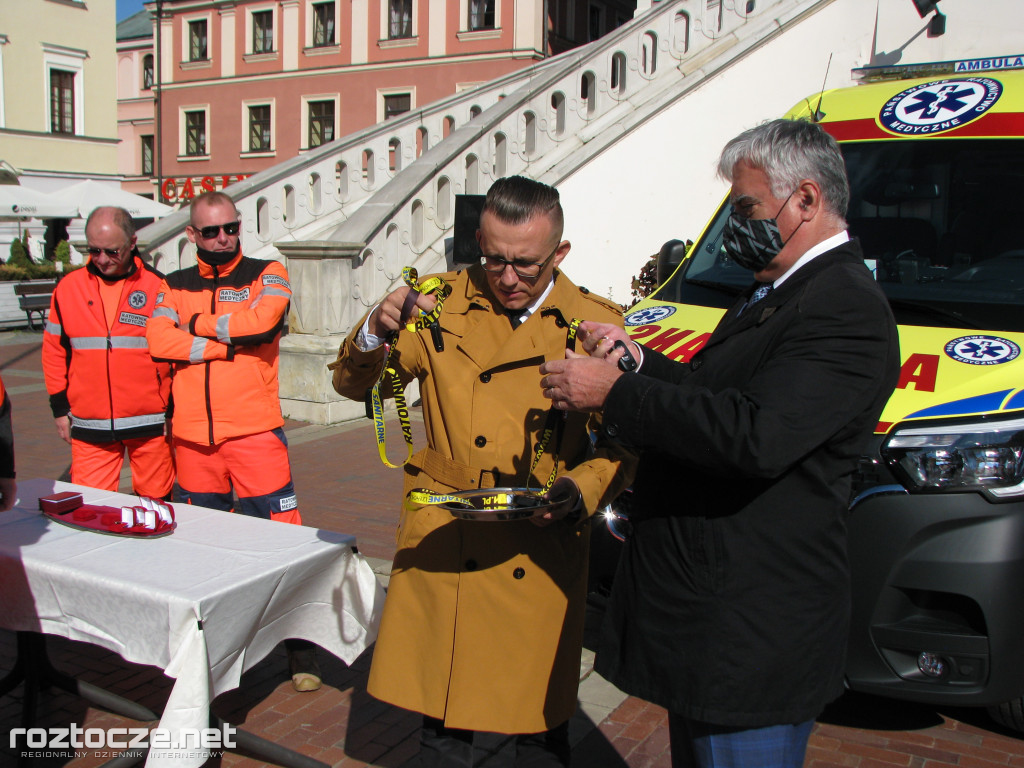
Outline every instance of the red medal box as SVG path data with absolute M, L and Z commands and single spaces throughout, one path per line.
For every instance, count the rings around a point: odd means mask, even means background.
M 43 515 L 63 525 L 104 534 L 140 538 L 150 538 L 161 537 L 172 533 L 176 525 L 173 507 L 165 502 L 141 496 L 138 505 L 118 507 L 84 504 L 82 494 L 73 492 L 63 492 L 39 498 L 39 505 Z

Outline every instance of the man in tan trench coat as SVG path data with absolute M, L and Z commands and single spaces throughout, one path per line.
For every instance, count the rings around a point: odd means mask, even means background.
M 571 248 L 562 238 L 562 213 L 556 189 L 518 176 L 497 180 L 487 195 L 477 235 L 483 256 L 481 264 L 442 277 L 453 288 L 439 316 L 444 350 L 437 352 L 430 332 L 400 331 L 392 361 L 404 382 L 419 379 L 428 444 L 405 467 L 405 492 L 418 487 L 440 492 L 501 486 L 542 488 L 558 461 L 558 477 L 549 494 L 557 502 L 542 518 L 500 522 L 458 520 L 438 506 L 403 511 L 397 534 L 397 551 L 367 690 L 381 700 L 424 714 L 420 762 L 425 766 L 472 766 L 472 731 L 516 734 L 517 766 L 569 765 L 568 721 L 575 709 L 586 597 L 589 516 L 610 501 L 631 479 L 635 458 L 601 439 L 592 448 L 585 414 L 571 413 L 529 476 L 550 406 L 539 385 L 539 367 L 545 360 L 564 359 L 568 326 L 575 317 L 622 324 L 618 307 L 574 285 L 557 267 Z M 402 327 L 410 288 L 403 286 L 387 296 L 347 338 L 333 367 L 336 391 L 359 400 L 379 377 L 387 351 L 381 341 Z M 419 295 L 415 306 L 426 312 L 435 306 L 434 296 Z

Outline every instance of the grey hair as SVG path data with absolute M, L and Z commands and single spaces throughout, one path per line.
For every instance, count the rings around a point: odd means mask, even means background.
M 134 236 L 136 231 L 133 219 L 128 211 L 122 208 L 114 206 L 101 206 L 94 209 L 87 218 L 85 228 L 87 231 L 90 224 L 96 216 L 102 212 L 110 212 L 113 223 L 121 230 L 129 241 Z
M 497 179 L 488 190 L 481 214 L 488 212 L 504 223 L 515 225 L 523 224 L 538 214 L 548 216 L 552 222 L 554 231 L 560 239 L 564 223 L 559 194 L 555 188 L 537 181 L 521 176 L 511 176 Z
M 826 210 L 840 219 L 845 219 L 850 196 L 849 185 L 842 155 L 836 141 L 817 124 L 804 120 L 775 119 L 747 130 L 728 142 L 722 152 L 718 164 L 718 175 L 732 183 L 735 167 L 743 160 L 766 175 L 773 197 L 782 198 L 794 193 L 802 179 L 810 179 L 820 186 Z

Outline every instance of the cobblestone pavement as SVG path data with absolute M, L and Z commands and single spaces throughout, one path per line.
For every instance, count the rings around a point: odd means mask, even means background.
M 320 653 L 325 686 L 317 693 L 297 694 L 289 686 L 283 649 L 279 648 L 243 676 L 242 687 L 215 700 L 214 709 L 224 720 L 335 767 L 411 768 L 416 764 L 418 716 L 373 700 L 364 690 L 372 647 L 350 667 L 327 654 Z M 805 768 L 914 768 L 1024 766 L 1024 740 L 997 727 L 979 710 L 944 710 L 848 693 L 821 716 L 812 736 Z M 401 494 L 399 474 L 380 465 L 369 422 L 326 427 L 288 421 L 286 427 L 300 507 L 307 525 L 356 534 L 360 549 L 385 583 L 393 550 L 395 517 Z M 572 723 L 573 768 L 670 768 L 666 714 L 661 708 L 624 695 L 591 670 L 593 652 L 586 648 L 581 665 L 580 708 Z M 68 469 L 69 449 L 57 437 L 50 418 L 40 365 L 40 333 L 0 332 L 0 372 L 13 400 L 18 474 L 22 478 L 62 476 Z M 101 648 L 50 636 L 47 641 L 53 664 L 62 671 L 160 711 L 173 682 L 156 669 L 132 664 Z M 51 689 L 41 694 L 37 719 L 38 726 L 129 727 L 144 725 L 109 713 L 65 692 Z M 36 757 L 20 761 L 5 739 L 0 744 L 0 768 L 20 765 L 93 767 L 107 759 L 87 751 L 75 757 Z M 509 739 L 488 734 L 479 739 L 480 764 L 485 768 L 512 765 Z M 0 738 L 21 723 L 22 687 L 0 698 Z M 207 765 L 243 768 L 268 766 L 250 755 L 228 752 Z M 11 670 L 15 659 L 14 634 L 0 630 L 0 670 Z M 421 424 L 413 430 L 418 446 L 423 442 Z M 598 618 L 597 604 L 591 612 L 591 627 Z M 397 424 L 388 434 L 398 436 Z

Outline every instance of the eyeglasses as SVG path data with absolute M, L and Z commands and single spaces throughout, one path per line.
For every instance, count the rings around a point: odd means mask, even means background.
M 222 228 L 226 235 L 233 236 L 238 235 L 240 228 L 240 222 L 236 221 L 226 223 L 222 225 L 212 225 L 199 228 L 193 227 L 204 239 L 212 239 L 217 237 Z
M 97 257 L 102 253 L 103 253 L 112 258 L 119 256 L 128 243 L 116 249 L 101 248 L 90 246 L 86 248 L 86 252 L 92 257 Z
M 481 264 L 485 271 L 493 273 L 503 273 L 507 267 L 511 266 L 516 275 L 525 279 L 536 279 L 558 251 L 559 243 L 548 257 L 541 262 L 508 261 L 497 256 L 482 255 Z

